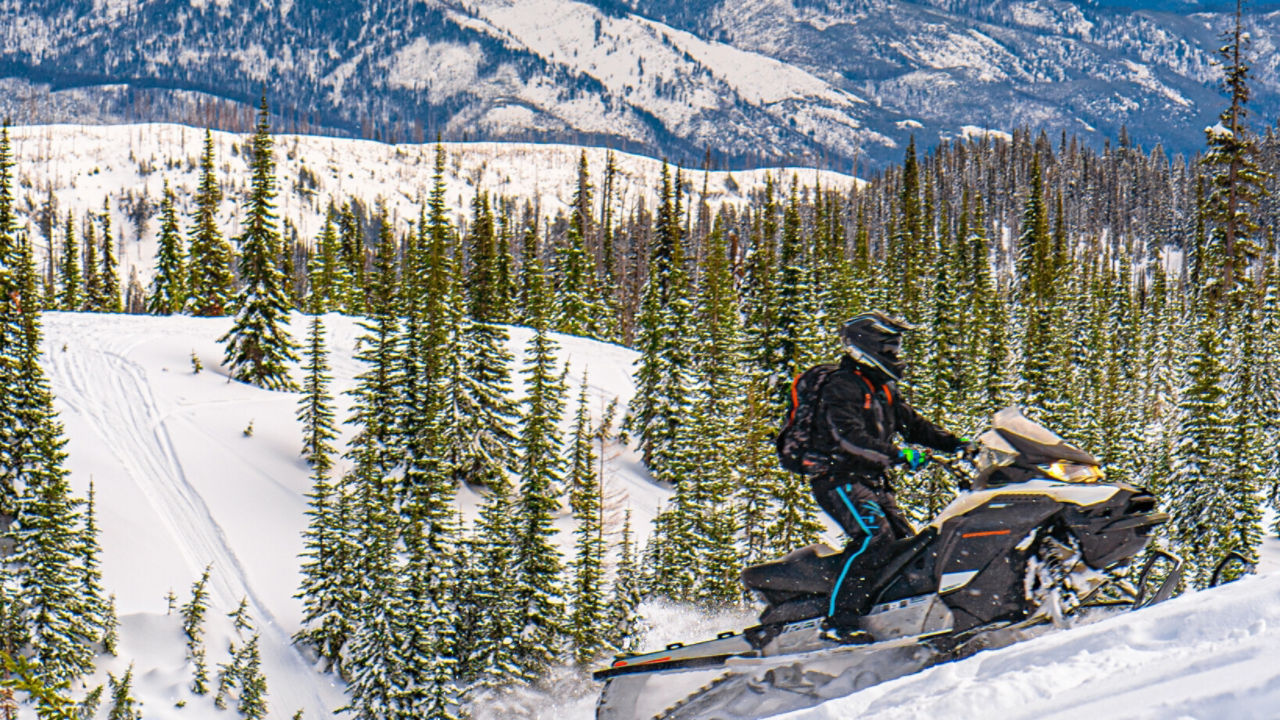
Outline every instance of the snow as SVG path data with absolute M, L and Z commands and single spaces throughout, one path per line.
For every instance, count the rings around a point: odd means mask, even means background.
M 206 642 L 209 668 L 227 660 L 227 641 L 236 639 L 226 615 L 245 597 L 261 636 L 273 717 L 289 717 L 300 707 L 308 718 L 328 718 L 345 700 L 333 677 L 316 672 L 289 642 L 300 623 L 301 609 L 296 593 L 309 472 L 299 456 L 301 434 L 295 416 L 298 394 L 269 392 L 230 381 L 218 361 L 223 355 L 215 340 L 229 327 L 231 318 L 156 317 L 47 312 L 43 358 L 66 432 L 72 482 L 77 494 L 86 495 L 91 479 L 97 490 L 104 586 L 115 595 L 122 622 L 120 657 L 103 661 L 88 687 L 104 681 L 106 670 L 120 676 L 131 661 L 147 718 L 216 718 L 211 698 L 191 695 L 179 615 L 166 615 L 165 597 L 171 589 L 183 603 L 206 565 L 212 564 L 210 625 Z M 620 346 L 561 336 L 561 356 L 576 383 L 588 369 L 592 412 L 597 418 L 611 399 L 627 402 L 634 391 L 630 378 L 635 353 Z M 653 514 L 669 492 L 651 482 L 632 451 L 611 444 L 606 453 L 607 530 L 619 533 L 624 508 L 632 508 L 637 535 L 646 536 Z M 358 329 L 353 318 L 333 314 L 325 316 L 336 394 L 351 387 L 359 364 L 352 359 Z M 531 331 L 512 327 L 511 349 L 518 362 Z M 464 490 L 459 501 L 466 516 L 473 517 L 479 496 Z M 293 316 L 294 338 L 304 338 L 305 317 Z M 349 398 L 338 395 L 338 418 L 348 417 Z M 200 357 L 205 371 L 192 373 L 191 352 Z M 564 532 L 561 546 L 571 547 L 572 537 Z M 568 530 L 567 511 L 557 523 Z M 251 438 L 242 431 L 253 422 Z
M 182 604 L 205 566 L 213 565 L 207 641 L 209 668 L 228 659 L 227 644 L 238 639 L 227 616 L 246 597 L 261 640 L 273 718 L 289 718 L 300 707 L 308 718 L 329 718 L 344 701 L 340 683 L 310 666 L 288 641 L 300 622 L 300 604 L 295 598 L 309 472 L 300 458 L 295 394 L 269 392 L 228 381 L 216 340 L 230 325 L 229 318 L 154 317 L 46 312 L 43 364 L 66 431 L 72 484 L 83 496 L 91 479 L 97 490 L 104 584 L 115 595 L 122 622 L 119 658 L 102 658 L 88 688 L 105 681 L 107 671 L 121 675 L 131 662 L 146 718 L 200 720 L 228 717 L 213 708 L 211 697 L 191 695 L 179 616 L 166 614 L 165 596 L 171 589 Z M 1076 718 L 1270 718 L 1280 699 L 1280 539 L 1266 540 L 1258 575 L 1214 590 L 1186 594 L 1165 604 L 927 670 L 786 717 L 790 720 L 927 717 Z M 598 688 L 581 669 L 563 667 L 541 684 L 487 699 L 472 709 L 477 720 L 520 716 L 560 720 L 591 719 Z M 633 351 L 618 346 L 559 335 L 562 357 L 574 382 L 588 370 L 592 412 L 598 417 L 613 397 L 624 403 L 632 396 Z M 606 451 L 607 529 L 618 533 L 624 508 L 632 509 L 634 527 L 642 537 L 669 491 L 651 482 L 633 451 L 614 442 Z M 699 639 L 754 623 L 753 610 L 713 613 L 682 606 L 648 603 L 642 609 L 649 629 L 642 647 Z M 359 330 L 352 317 L 325 315 L 336 393 L 350 387 L 359 366 L 351 357 Z M 480 496 L 465 489 L 458 499 L 465 516 L 473 518 Z M 510 348 L 518 360 L 531 332 L 513 327 Z M 567 512 L 557 518 L 562 548 L 571 544 Z M 306 319 L 295 314 L 291 330 L 301 339 Z M 349 399 L 338 395 L 339 418 L 346 418 Z M 192 373 L 191 353 L 203 360 L 204 372 Z M 252 422 L 252 438 L 242 432 Z
M 204 130 L 177 124 L 139 124 L 108 126 L 76 125 L 17 126 L 9 129 L 16 165 L 16 195 L 19 226 L 25 225 L 51 192 L 61 213 L 101 213 L 104 198 L 112 197 L 113 227 L 119 243 L 123 279 L 135 265 L 144 281 L 152 275 L 158 219 L 151 217 L 140 238 L 120 203 L 124 197 L 144 197 L 157 206 L 166 179 L 172 187 L 184 229 L 197 185 Z M 278 214 L 297 228 L 303 241 L 313 240 L 319 233 L 328 204 L 357 200 L 371 212 L 381 204 L 402 228 L 418 218 L 420 204 L 432 184 L 434 144 L 395 144 L 307 135 L 275 136 L 278 188 Z M 567 145 L 489 142 L 485 143 L 445 143 L 447 202 L 460 219 L 468 216 L 472 199 L 479 190 L 534 203 L 546 217 L 568 209 L 575 191 L 578 155 L 585 150 L 598 204 L 608 149 Z M 763 187 L 767 174 L 781 182 L 846 192 L 859 182 L 849 175 L 806 168 L 767 168 L 756 170 L 707 172 L 707 201 L 714 209 L 725 203 L 740 204 Z M 245 152 L 247 134 L 213 132 L 217 170 L 225 195 L 219 219 L 226 238 L 239 234 L 239 205 L 250 179 Z M 614 203 L 615 217 L 624 217 L 642 203 L 651 207 L 661 185 L 661 161 L 616 151 L 617 174 Z M 515 113 L 528 114 L 530 110 L 508 106 L 494 110 L 480 122 L 504 124 Z M 688 189 L 695 200 L 703 187 L 703 172 L 685 171 Z M 46 240 L 33 230 L 40 261 Z M 301 183 L 304 171 L 315 187 Z M 449 54 L 448 45 L 430 51 Z
M 1083 717 L 1139 719 L 1275 718 L 1280 701 L 1280 574 L 1246 578 L 1221 588 L 1185 595 L 1158 606 L 926 670 L 811 709 L 781 716 L 787 720 L 822 720 L 855 717 L 865 720 L 911 717 L 997 717 L 1005 719 L 1072 720 Z

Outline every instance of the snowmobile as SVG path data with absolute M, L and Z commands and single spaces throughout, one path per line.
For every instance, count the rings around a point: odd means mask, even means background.
M 1123 483 L 1107 481 L 1099 460 L 1011 408 L 1000 411 L 964 460 L 933 458 L 958 477 L 961 493 L 916 535 L 898 541 L 872 585 L 873 604 L 855 628 L 828 628 L 827 617 L 834 614 L 832 592 L 851 556 L 820 544 L 799 549 L 778 560 L 745 569 L 742 582 L 765 602 L 759 625 L 694 644 L 673 643 L 656 652 L 620 655 L 593 676 L 606 683 L 597 705 L 597 720 L 748 720 L 809 707 L 936 664 L 1007 645 L 1059 628 L 1082 616 L 1144 607 L 1167 599 L 1181 580 L 1182 562 L 1170 553 L 1148 548 L 1153 530 L 1169 520 L 1148 491 Z M 1147 548 L 1143 562 L 1132 561 Z

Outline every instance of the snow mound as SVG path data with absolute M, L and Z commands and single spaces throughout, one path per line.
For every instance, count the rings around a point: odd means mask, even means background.
M 1184 595 L 1162 605 L 929 669 L 814 708 L 782 716 L 789 720 L 885 720 L 912 717 L 1071 720 L 1082 718 L 1135 719 L 1275 719 L 1280 711 L 1280 573 L 1243 579 L 1216 589 Z

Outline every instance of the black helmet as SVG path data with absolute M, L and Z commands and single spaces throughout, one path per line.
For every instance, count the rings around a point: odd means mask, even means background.
M 915 329 L 905 322 L 885 315 L 879 312 L 867 312 L 847 321 L 840 329 L 841 342 L 847 354 L 858 363 L 880 371 L 896 382 L 901 380 L 906 364 L 899 356 L 902 332 Z

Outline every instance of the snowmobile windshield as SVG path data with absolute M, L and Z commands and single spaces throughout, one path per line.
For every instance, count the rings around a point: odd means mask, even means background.
M 1040 466 L 1058 463 L 1075 464 L 1098 467 L 1100 462 L 1090 454 L 1066 442 L 1059 436 L 1028 418 L 1016 406 L 999 411 L 993 419 L 992 426 L 993 430 L 979 439 L 986 446 L 1004 453 L 1013 452 L 1023 463 Z M 987 437 L 993 434 L 998 437 Z

